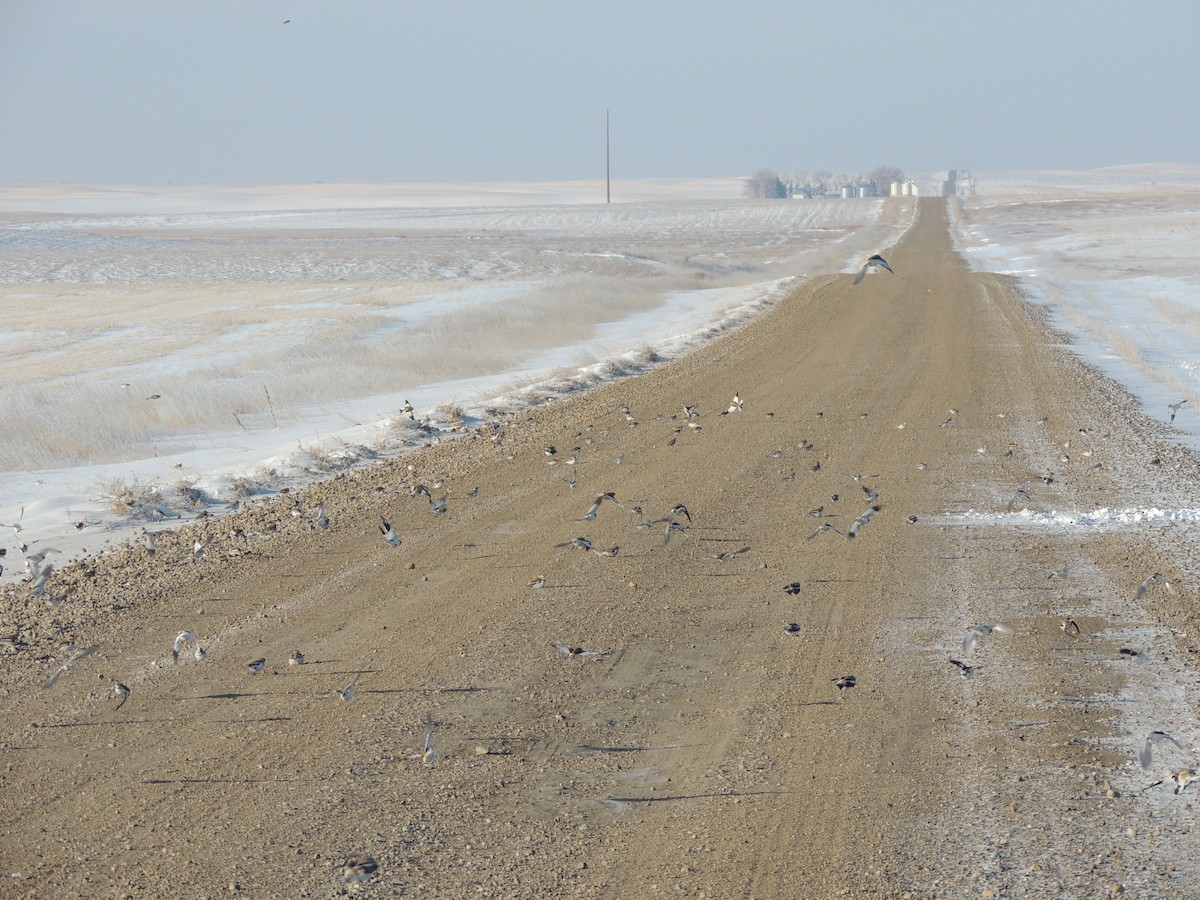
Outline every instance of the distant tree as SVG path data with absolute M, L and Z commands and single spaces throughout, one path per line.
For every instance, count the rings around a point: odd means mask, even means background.
M 832 176 L 832 172 L 825 170 L 819 170 L 812 173 L 810 184 L 815 194 L 823 194 L 831 191 L 830 182 Z
M 905 178 L 904 171 L 894 166 L 881 165 L 865 175 L 864 180 L 874 183 L 877 193 L 881 196 L 888 196 L 891 184 L 895 182 L 903 182 Z
M 773 171 L 764 169 L 757 172 L 745 180 L 743 190 L 743 196 L 748 199 L 770 199 L 785 198 L 787 194 L 787 189 L 777 174 Z

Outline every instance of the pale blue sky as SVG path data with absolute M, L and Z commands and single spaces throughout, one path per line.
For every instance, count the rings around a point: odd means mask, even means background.
M 1200 131 L 1190 94 L 1199 80 L 1195 46 L 1200 7 L 1191 2 L 1065 2 L 1053 0 L 816 3 L 793 0 L 639 0 L 201 0 L 0 0 L 0 180 L 215 181 L 318 181 L 549 180 L 604 177 L 604 109 L 611 108 L 614 178 L 736 176 L 758 169 L 861 171 L 888 163 L 916 173 L 942 169 L 1085 168 L 1136 162 L 1200 162 Z

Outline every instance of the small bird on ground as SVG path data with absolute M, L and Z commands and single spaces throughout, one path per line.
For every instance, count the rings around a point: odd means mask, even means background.
M 783 589 L 788 595 L 796 595 L 802 592 L 803 587 L 802 583 L 798 581 L 795 581 L 785 586 Z
M 48 689 L 54 686 L 54 685 L 61 675 L 72 669 L 77 662 L 96 653 L 100 649 L 100 645 L 96 644 L 88 648 L 76 652 L 65 661 L 62 665 L 43 685 L 43 689 Z
M 783 626 L 784 632 L 790 635 L 795 635 L 799 634 L 801 629 L 799 623 L 789 623 Z
M 370 879 L 379 870 L 379 863 L 370 856 L 351 858 L 342 868 L 341 880 L 347 884 L 361 884 Z
M 348 701 L 353 699 L 356 695 L 356 686 L 361 676 L 361 672 L 344 688 L 337 691 L 341 700 Z
M 1060 621 L 1060 629 L 1066 634 L 1071 637 L 1079 637 L 1081 633 L 1080 628 L 1073 618 L 1066 618 Z
M 748 552 L 749 547 L 742 547 L 742 548 L 711 555 L 712 558 L 722 562 L 728 561 L 743 553 Z
M 113 693 L 113 697 L 119 697 L 120 701 L 114 709 L 119 710 L 126 702 L 131 692 L 129 687 L 122 683 L 118 682 L 114 684 Z
M 381 515 L 381 523 L 378 527 L 383 537 L 391 547 L 399 547 L 402 542 L 396 533 L 391 523 Z
M 325 529 L 329 527 L 329 521 L 324 512 L 323 504 L 319 504 L 316 509 L 314 517 L 314 523 L 318 528 Z
M 288 664 L 290 666 L 297 666 L 305 664 L 305 655 L 298 649 L 294 649 L 289 653 Z
M 878 254 L 874 254 L 869 258 L 855 277 L 852 283 L 854 285 L 859 284 L 870 270 L 881 268 L 885 269 L 894 275 L 894 272 L 884 258 Z
M 592 552 L 598 556 L 607 557 L 617 557 L 619 550 L 619 546 L 614 546 L 610 548 L 592 548 Z
M 971 655 L 978 640 L 992 633 L 1010 635 L 1015 632 L 1011 627 L 1003 624 L 995 623 L 968 626 L 967 634 L 962 641 L 962 651 L 965 656 Z
M 248 663 L 247 666 L 251 674 L 259 674 L 265 671 L 266 662 L 266 658 L 259 658 Z
M 1143 770 L 1149 771 L 1152 764 L 1153 750 L 1154 744 L 1170 743 L 1180 750 L 1186 752 L 1185 748 L 1175 739 L 1170 735 L 1164 732 L 1155 730 L 1149 733 L 1142 747 L 1138 753 L 1138 762 Z
M 172 651 L 173 664 L 178 664 L 180 652 L 184 644 L 190 641 L 194 644 L 194 655 L 196 660 L 203 660 L 206 654 L 204 650 L 201 646 L 195 634 L 190 630 L 186 630 L 179 633 L 176 637 L 173 644 Z
M 1182 769 L 1175 772 L 1171 775 L 1171 779 L 1176 785 L 1173 792 L 1177 795 L 1182 793 L 1188 787 L 1196 781 L 1197 775 L 1196 770 L 1186 769 Z
M 558 643 L 551 645 L 557 650 L 572 659 L 576 659 L 588 657 L 596 657 L 602 655 L 597 651 L 587 650 L 581 647 L 572 647 Z
M 544 575 L 540 575 L 528 583 L 525 587 L 538 589 L 545 588 L 547 583 Z
M 1135 650 L 1131 648 L 1120 648 L 1118 651 L 1119 655 L 1133 659 L 1140 664 L 1145 664 L 1148 660 L 1148 654 L 1143 650 Z
M 431 714 L 427 714 L 426 719 L 427 732 L 422 757 L 422 761 L 425 766 L 432 766 L 436 757 L 436 752 L 432 744 L 432 739 L 433 723 Z
M 857 683 L 856 676 L 852 675 L 847 675 L 835 679 L 831 679 L 834 685 L 839 690 L 839 699 L 844 699 L 845 692 L 855 687 Z

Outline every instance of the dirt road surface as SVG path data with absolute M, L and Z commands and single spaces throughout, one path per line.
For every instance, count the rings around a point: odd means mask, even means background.
M 102 554 L 49 580 L 57 609 L 15 587 L 2 595 L 3 815 L 0 827 L 0 894 L 14 896 L 474 897 L 1196 896 L 1200 891 L 1193 791 L 1174 794 L 1167 773 L 1195 765 L 1197 671 L 1193 527 L 1150 519 L 1120 528 L 1042 525 L 1034 513 L 1168 507 L 1197 476 L 1197 463 L 1111 383 L 1079 364 L 1007 277 L 970 273 L 952 247 L 946 201 L 920 200 L 915 225 L 886 256 L 896 274 L 813 277 L 760 319 L 681 360 L 568 401 L 536 408 L 452 442 L 317 485 L 288 496 L 162 536 L 152 557 L 138 546 Z M 1159 741 L 1148 772 L 1134 758 L 1151 730 L 1168 731 L 1184 749 Z M 342 881 L 346 861 L 370 856 L 379 868 L 358 885 Z M 191 629 L 208 655 L 197 661 L 189 642 L 172 665 L 172 640 Z M 961 646 L 969 625 L 1010 625 L 980 639 L 969 656 Z M 101 649 L 41 686 L 72 654 L 64 644 Z M 410 489 L 421 482 L 449 500 L 442 516 Z M 379 534 L 384 515 L 403 542 L 393 549 Z M 560 545 L 580 536 L 615 556 Z M 581 522 L 598 492 L 616 494 Z M 435 759 L 423 761 L 428 719 Z M 951 657 L 977 668 L 966 678 Z

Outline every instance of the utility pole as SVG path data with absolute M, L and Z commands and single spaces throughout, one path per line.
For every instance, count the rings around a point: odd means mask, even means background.
M 611 203 L 611 177 L 610 154 L 609 110 L 606 108 L 606 203 Z

